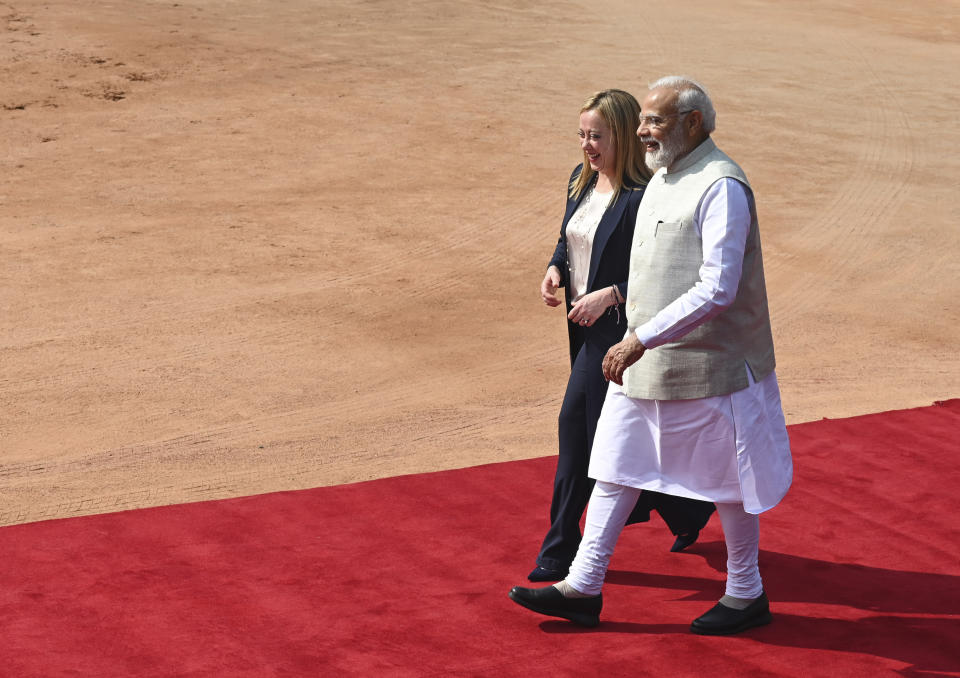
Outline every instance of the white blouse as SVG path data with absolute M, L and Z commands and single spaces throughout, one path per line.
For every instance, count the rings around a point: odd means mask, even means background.
M 596 230 L 614 192 L 600 193 L 591 186 L 567 224 L 566 230 L 567 248 L 567 256 L 570 273 L 568 284 L 568 291 L 571 296 L 571 303 L 575 303 L 586 293 L 591 260 L 592 248 Z

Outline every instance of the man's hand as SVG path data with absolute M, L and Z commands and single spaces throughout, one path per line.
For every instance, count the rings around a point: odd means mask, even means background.
M 550 266 L 547 271 L 541 285 L 541 296 L 546 305 L 551 307 L 555 307 L 561 304 L 561 299 L 556 296 L 557 289 L 559 288 L 561 281 L 561 275 L 559 269 L 555 266 Z
M 603 360 L 602 366 L 604 377 L 608 380 L 622 386 L 623 382 L 623 374 L 625 370 L 641 358 L 646 349 L 632 330 L 625 339 L 611 347 L 606 354 Z

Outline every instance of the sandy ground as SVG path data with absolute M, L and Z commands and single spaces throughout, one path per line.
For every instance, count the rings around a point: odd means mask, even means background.
M 590 92 L 613 85 L 641 94 L 650 79 L 676 72 L 694 75 L 710 86 L 719 111 L 718 144 L 744 166 L 757 192 L 784 403 L 789 423 L 916 406 L 960 395 L 958 223 L 960 3 L 941 0 L 783 3 L 748 0 L 674 3 L 429 0 L 181 0 L 19 0 L 0 4 L 2 334 L 0 338 L 0 524 L 325 485 L 555 453 L 555 420 L 568 370 L 562 312 L 542 306 L 537 289 L 559 228 L 565 178 L 580 156 L 575 135 L 578 106 Z

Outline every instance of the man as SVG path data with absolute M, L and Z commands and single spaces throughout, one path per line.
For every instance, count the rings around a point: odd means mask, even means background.
M 540 589 L 514 587 L 509 594 L 515 602 L 539 613 L 565 618 L 585 626 L 596 626 L 602 606 L 601 588 L 616 540 L 642 489 L 715 502 L 723 528 L 728 556 L 726 592 L 714 607 L 691 623 L 693 633 L 727 636 L 772 621 L 758 568 L 759 514 L 778 504 L 792 481 L 792 463 L 778 389 L 755 204 L 745 173 L 711 141 L 716 115 L 706 89 L 691 79 L 673 76 L 654 82 L 642 104 L 638 133 L 645 148 L 647 165 L 655 171 L 640 205 L 632 246 L 627 301 L 628 333 L 604 356 L 603 373 L 611 381 L 595 437 L 589 475 L 597 480 L 588 509 L 583 540 L 565 581 Z

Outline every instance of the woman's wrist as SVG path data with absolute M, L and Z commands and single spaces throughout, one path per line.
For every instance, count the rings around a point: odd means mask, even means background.
M 610 295 L 609 293 L 608 299 L 609 301 L 608 306 L 617 306 L 623 302 L 620 294 L 618 289 L 615 285 L 611 285 L 609 289 Z

